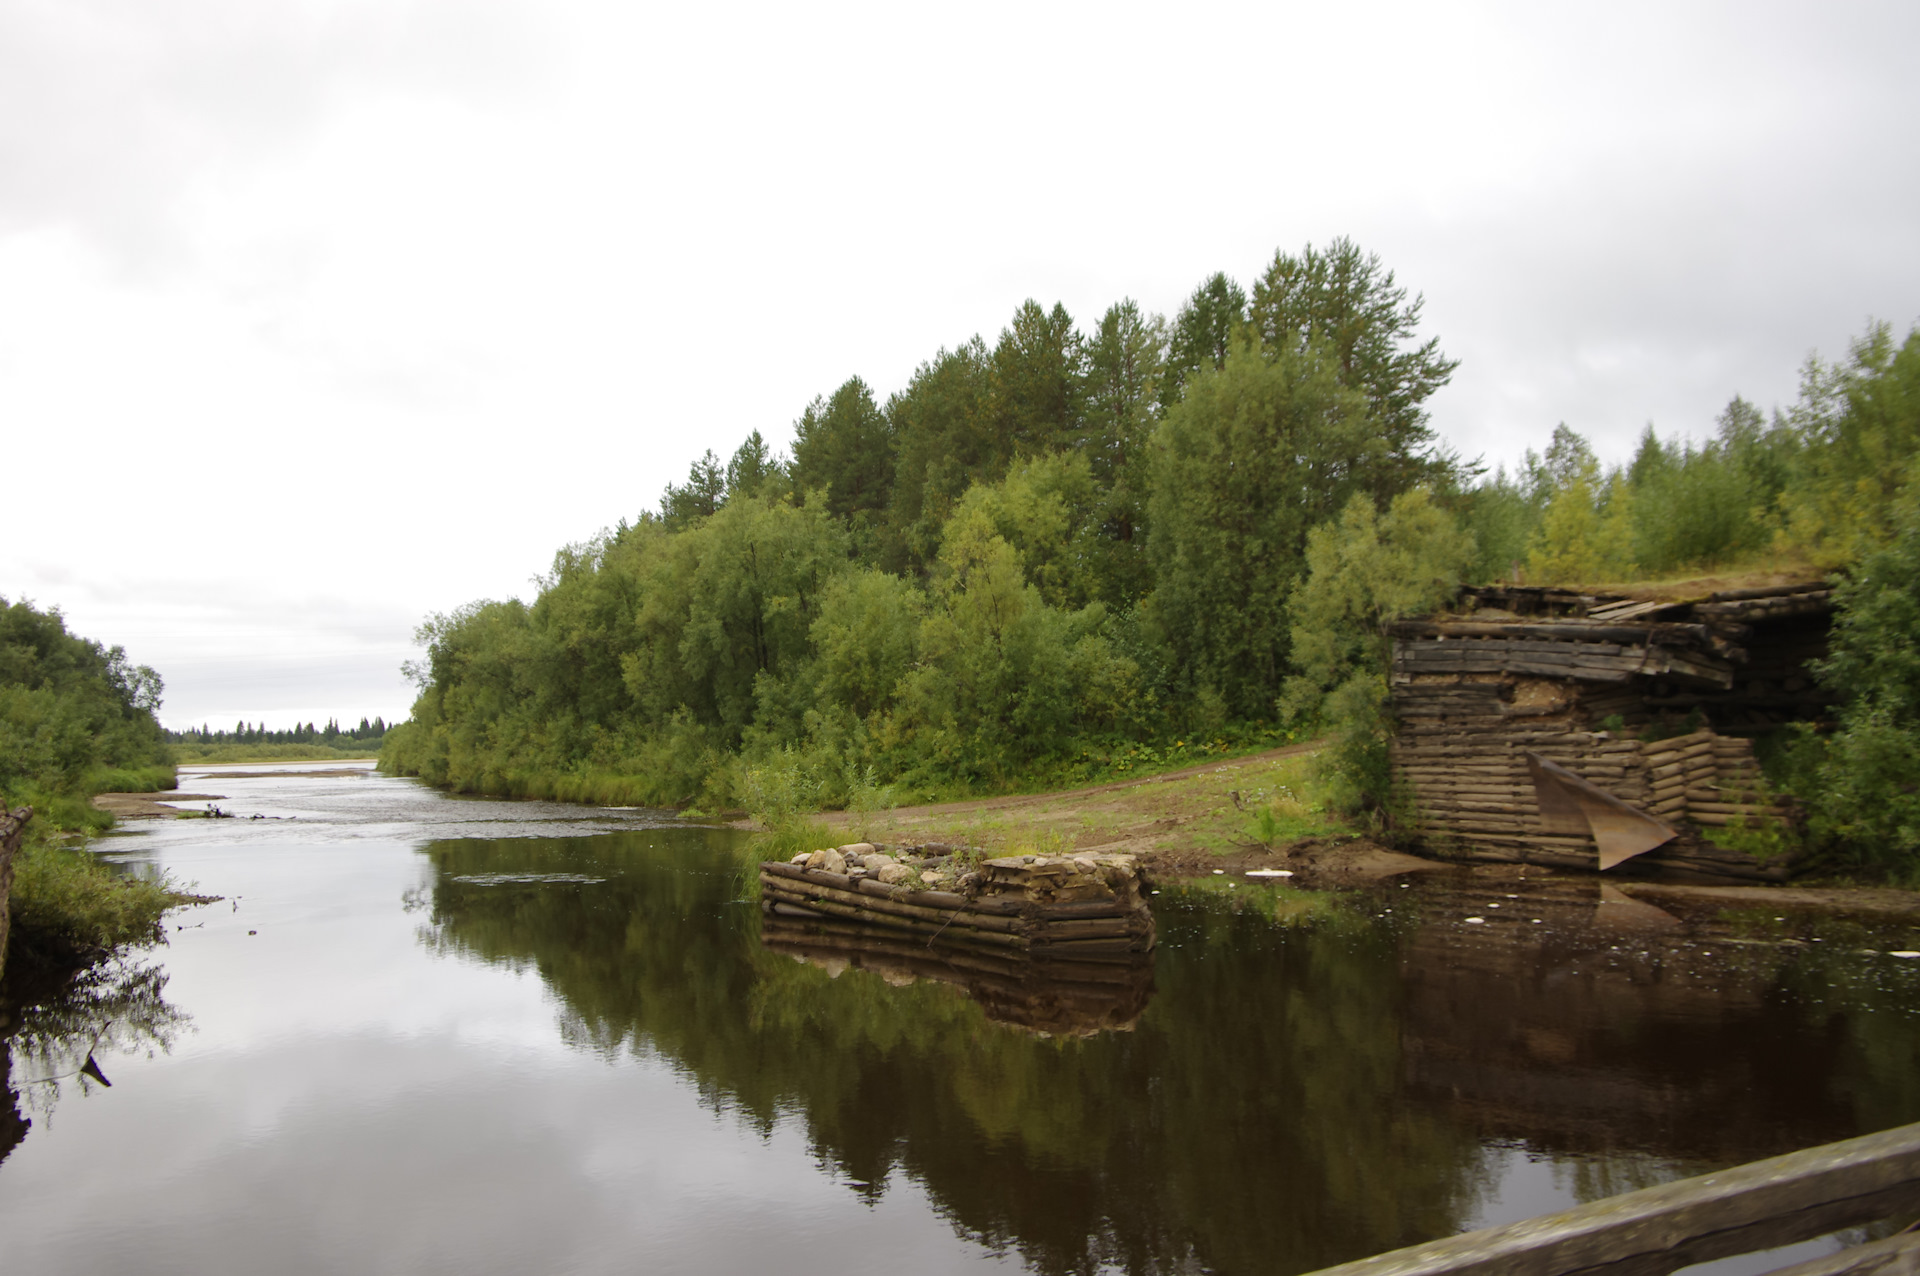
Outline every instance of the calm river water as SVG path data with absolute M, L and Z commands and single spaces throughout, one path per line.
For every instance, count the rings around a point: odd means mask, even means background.
M 1633 905 L 1588 879 L 1442 874 L 1328 898 L 1217 877 L 1156 896 L 1161 945 L 1149 966 L 1090 985 L 762 942 L 760 911 L 742 896 L 743 838 L 647 812 L 457 799 L 373 774 L 232 777 L 182 773 L 182 789 L 223 794 L 234 819 L 145 825 L 106 844 L 129 872 L 164 870 L 226 900 L 174 915 L 168 946 L 105 972 L 66 1001 L 14 1009 L 0 1104 L 0 1267 L 10 1272 L 956 1272 L 968 1270 L 1290 1273 L 1783 1151 L 1920 1119 L 1920 963 L 1888 954 L 1920 947 L 1914 927 L 1785 910 Z M 90 1052 L 110 1087 L 75 1073 Z

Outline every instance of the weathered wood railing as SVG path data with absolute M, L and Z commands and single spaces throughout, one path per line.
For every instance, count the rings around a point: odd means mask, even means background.
M 1920 1124 L 1913 1124 L 1610 1198 L 1565 1211 L 1422 1244 L 1326 1269 L 1316 1276 L 1664 1276 L 1688 1265 L 1785 1246 L 1846 1228 L 1920 1213 Z M 1780 1270 L 1774 1276 L 1920 1276 L 1920 1233 L 1909 1232 Z

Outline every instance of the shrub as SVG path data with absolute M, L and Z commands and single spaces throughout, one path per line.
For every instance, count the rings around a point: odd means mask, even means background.
M 158 941 L 162 936 L 160 920 L 167 911 L 193 900 L 168 881 L 117 875 L 88 852 L 62 845 L 31 828 L 17 856 L 11 902 L 10 964 L 20 957 L 37 964 L 55 964 L 99 956 L 124 946 Z
M 1887 547 L 1869 555 L 1850 578 L 1836 588 L 1837 613 L 1830 658 L 1817 667 L 1823 681 L 1848 696 L 1809 793 L 1814 833 L 1856 862 L 1878 866 L 1907 881 L 1920 883 L 1920 645 L 1920 489 L 1910 485 L 1895 509 L 1893 536 Z

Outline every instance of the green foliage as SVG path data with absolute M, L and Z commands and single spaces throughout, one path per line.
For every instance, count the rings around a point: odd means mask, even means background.
M 1562 423 L 1542 456 L 1529 451 L 1521 474 L 1500 472 L 1459 494 L 1457 504 L 1481 547 L 1471 575 L 1481 582 L 1508 578 L 1523 559 L 1530 583 L 1615 584 L 1691 571 L 1724 571 L 1763 561 L 1838 568 L 1890 543 L 1898 501 L 1911 484 L 1911 461 L 1920 445 L 1920 328 L 1896 347 L 1888 326 L 1876 322 L 1852 347 L 1843 364 L 1809 360 L 1797 404 L 1768 418 L 1738 395 L 1729 402 L 1706 443 L 1660 438 L 1649 426 L 1629 466 L 1604 470 L 1584 438 Z
M 52 838 L 30 824 L 28 838 L 16 857 L 11 902 L 10 964 L 19 957 L 44 964 L 98 956 L 123 946 L 155 942 L 161 938 L 160 919 L 169 910 L 186 902 L 169 880 L 117 875 L 86 851 L 56 844 Z
M 1356 492 L 1337 519 L 1311 530 L 1306 553 L 1307 578 L 1289 603 L 1296 674 L 1288 681 L 1285 706 L 1289 716 L 1312 716 L 1321 697 L 1353 676 L 1377 676 L 1385 667 L 1388 644 L 1385 627 L 1392 619 L 1431 612 L 1450 599 L 1475 551 L 1472 534 L 1436 503 L 1430 489 L 1419 488 L 1395 497 L 1384 516 L 1378 513 L 1371 497 Z
M 1366 819 L 1382 832 L 1393 832 L 1407 817 L 1391 783 L 1387 748 L 1392 725 L 1388 711 L 1386 624 L 1397 617 L 1430 612 L 1451 596 L 1474 555 L 1473 535 L 1436 504 L 1429 489 L 1415 489 L 1395 497 L 1384 516 L 1365 493 L 1355 493 L 1339 518 L 1311 531 L 1306 554 L 1308 577 L 1289 603 L 1295 669 L 1280 703 L 1284 715 L 1303 720 L 1319 719 L 1332 724 L 1332 740 L 1320 758 L 1330 807 Z
M 1095 543 L 1099 538 L 1097 493 L 1089 459 L 1083 452 L 1056 453 L 1017 464 L 997 483 L 973 485 L 956 506 L 942 535 L 949 540 L 989 531 L 1000 536 L 1014 550 L 1023 573 L 1049 605 L 1076 608 L 1093 601 L 1101 592 Z
M 1467 576 L 1476 583 L 1518 579 L 1543 512 L 1524 481 L 1499 468 L 1492 477 L 1455 498 L 1465 526 L 1473 536 L 1477 554 Z
M 1423 298 L 1407 302 L 1407 292 L 1375 254 L 1365 253 L 1349 239 L 1340 236 L 1321 251 L 1308 244 L 1298 257 L 1278 251 L 1264 276 L 1255 284 L 1248 318 L 1272 357 L 1324 347 L 1340 370 L 1342 383 L 1366 396 L 1368 419 L 1384 440 L 1387 463 L 1374 466 L 1368 476 L 1375 499 L 1383 501 L 1408 485 L 1433 476 L 1426 454 L 1433 440 L 1424 403 L 1449 380 L 1459 363 L 1440 354 L 1437 336 L 1416 344 Z
M 1331 515 L 1363 480 L 1370 463 L 1385 459 L 1381 438 L 1369 427 L 1363 395 L 1340 384 L 1337 367 L 1323 348 L 1269 355 L 1251 342 L 1241 342 L 1218 371 L 1201 369 L 1161 426 L 1155 455 L 1151 511 L 1156 588 L 1147 606 L 1154 623 L 1188 689 L 1213 688 L 1235 716 L 1257 717 L 1269 709 L 1287 669 L 1285 603 L 1300 568 L 1308 530 Z
M 1812 358 L 1803 373 L 1801 400 L 1788 418 L 1804 444 L 1803 474 L 1785 492 L 1787 522 L 1782 541 L 1832 564 L 1853 561 L 1890 542 L 1896 534 L 1896 506 L 1914 480 L 1913 458 L 1920 453 L 1920 328 L 1913 329 L 1896 349 L 1888 325 L 1876 322 L 1852 347 L 1847 363 L 1829 365 Z
M 102 827 L 107 821 L 84 801 L 94 793 L 123 789 L 142 791 L 171 786 L 171 764 L 154 712 L 160 702 L 162 679 L 146 666 L 132 666 L 121 647 L 107 648 L 69 633 L 58 610 L 42 611 L 23 601 L 10 604 L 0 598 L 0 799 L 10 806 L 29 801 L 39 813 L 38 823 L 64 828 Z
M 922 768 L 994 784 L 1005 784 L 1026 767 L 1061 753 L 1075 736 L 1124 726 L 1135 701 L 1135 669 L 1102 635 L 1106 609 L 1097 603 L 1073 612 L 1051 606 L 1023 574 L 1018 552 L 996 531 L 983 509 L 974 509 L 948 524 L 932 606 L 919 633 L 920 662 L 902 681 L 898 728 L 917 738 Z
M 1545 510 L 1527 557 L 1528 580 L 1549 584 L 1585 584 L 1632 579 L 1636 569 L 1633 557 L 1632 488 L 1617 476 L 1602 483 L 1594 469 L 1588 469 L 1555 492 Z
M 1162 410 L 1168 410 L 1181 399 L 1186 383 L 1203 370 L 1223 368 L 1247 321 L 1247 298 L 1243 289 L 1223 273 L 1216 273 L 1203 282 L 1183 305 L 1172 326 L 1164 379 L 1161 384 Z
M 1840 726 L 1829 742 L 1810 793 L 1816 834 L 1840 844 L 1853 859 L 1889 870 L 1913 884 L 1920 884 L 1920 491 L 1910 481 L 1893 512 L 1890 544 L 1868 556 L 1836 590 L 1837 617 L 1832 640 L 1832 655 L 1817 668 L 1824 682 L 1847 697 L 1840 713 Z M 1920 473 L 1920 463 L 1910 463 L 1910 473 Z
M 891 420 L 876 405 L 870 388 L 857 376 L 844 383 L 830 398 L 814 400 L 796 423 L 791 478 L 796 491 L 824 490 L 827 507 L 834 515 L 847 521 L 855 548 L 868 559 L 878 554 L 878 534 L 892 498 L 895 466 L 895 442 Z
M 1130 299 L 1109 308 L 1088 348 L 1086 448 L 1096 505 L 1094 516 L 1098 535 L 1085 539 L 1099 598 L 1115 607 L 1129 607 L 1152 590 L 1151 566 L 1146 553 L 1150 483 L 1148 451 L 1159 417 L 1159 395 L 1168 378 L 1166 325 L 1159 316 L 1145 316 Z

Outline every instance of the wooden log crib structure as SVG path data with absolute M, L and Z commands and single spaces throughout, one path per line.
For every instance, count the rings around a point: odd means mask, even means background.
M 885 849 L 861 843 L 759 865 L 762 908 L 770 920 L 857 924 L 929 948 L 939 945 L 994 949 L 1025 957 L 1084 962 L 1132 963 L 1155 946 L 1155 928 L 1132 856 L 1104 854 L 1001 857 L 975 863 L 968 853 L 944 846 Z
M 1415 806 L 1425 843 L 1447 857 L 1605 870 L 1633 860 L 1635 869 L 1695 880 L 1780 881 L 1792 868 L 1784 856 L 1767 861 L 1724 842 L 1796 820 L 1793 805 L 1768 791 L 1751 739 L 1787 722 L 1825 718 L 1831 700 L 1812 678 L 1807 662 L 1825 655 L 1832 603 L 1830 587 L 1819 583 L 1727 592 L 1685 601 L 1577 594 L 1556 589 L 1497 587 L 1464 590 L 1455 613 L 1392 624 L 1391 705 L 1399 725 L 1390 751 L 1395 777 Z

